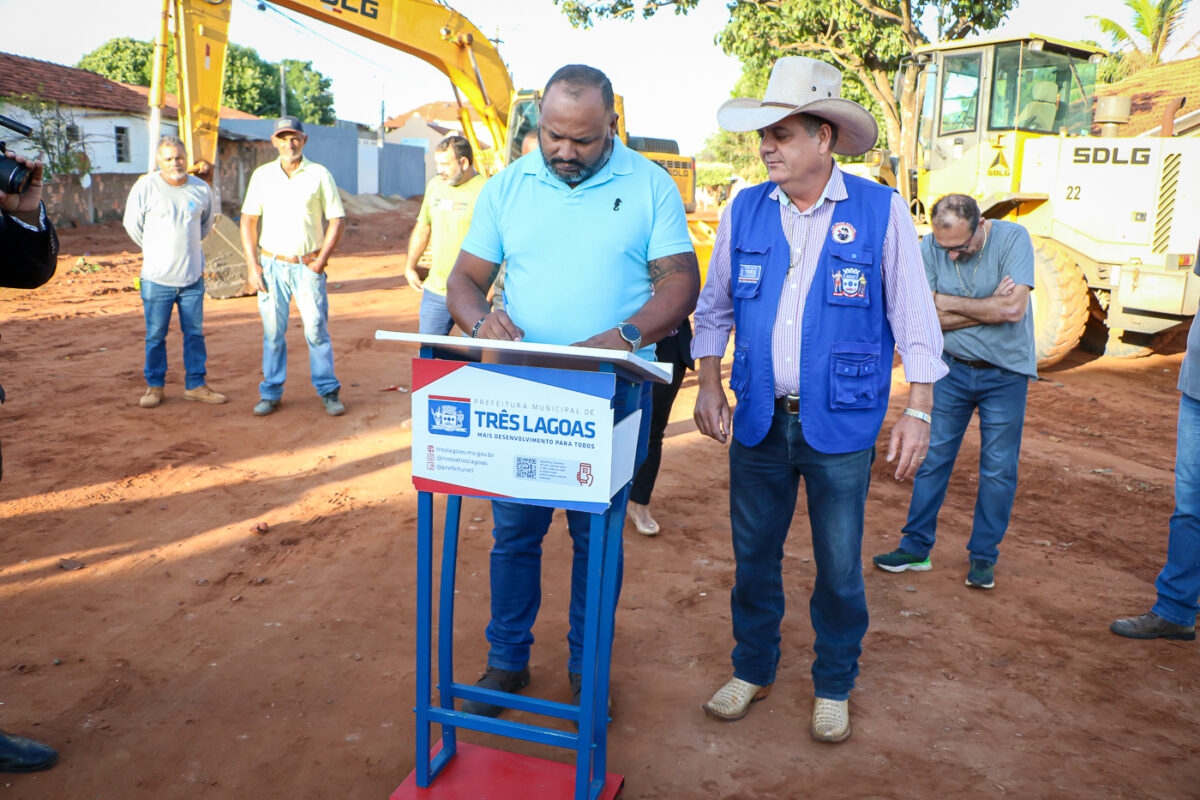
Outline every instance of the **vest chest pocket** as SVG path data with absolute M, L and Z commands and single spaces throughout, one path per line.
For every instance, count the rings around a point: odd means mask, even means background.
M 740 245 L 733 248 L 731 262 L 732 296 L 741 299 L 750 299 L 758 296 L 770 251 L 770 246 Z
M 825 261 L 830 272 L 827 296 L 828 304 L 866 307 L 870 305 L 870 291 L 874 289 L 874 284 L 879 278 L 879 271 L 874 261 L 870 250 L 864 247 L 853 247 L 842 245 L 830 245 L 830 257 Z
M 860 409 L 875 408 L 878 402 L 879 366 L 879 346 L 867 343 L 835 343 L 831 349 L 830 372 L 830 404 L 832 409 Z

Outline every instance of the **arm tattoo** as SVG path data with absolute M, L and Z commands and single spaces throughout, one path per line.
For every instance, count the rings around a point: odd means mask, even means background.
M 648 266 L 650 279 L 653 285 L 657 286 L 664 280 L 675 273 L 693 271 L 698 269 L 697 259 L 693 250 L 684 252 L 649 261 Z

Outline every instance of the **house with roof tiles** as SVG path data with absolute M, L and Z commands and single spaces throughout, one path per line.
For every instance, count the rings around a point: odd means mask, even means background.
M 1172 118 L 1172 133 L 1176 136 L 1200 136 L 1200 56 L 1166 63 L 1142 70 L 1117 83 L 1096 86 L 1096 97 L 1126 96 L 1131 98 L 1130 121 L 1120 126 L 1119 135 L 1123 137 L 1140 136 L 1161 136 L 1165 116 L 1170 114 Z M 1099 125 L 1092 132 L 1099 134 Z

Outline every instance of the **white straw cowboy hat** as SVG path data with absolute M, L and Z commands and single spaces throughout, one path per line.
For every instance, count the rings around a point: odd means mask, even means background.
M 728 100 L 717 111 L 718 124 L 726 130 L 740 132 L 759 130 L 794 114 L 806 113 L 823 119 L 837 126 L 838 136 L 834 152 L 842 155 L 853 156 L 864 154 L 875 145 L 878 135 L 878 126 L 873 116 L 860 104 L 840 97 L 842 78 L 839 69 L 816 59 L 799 56 L 786 56 L 774 63 L 763 99 L 739 98 Z

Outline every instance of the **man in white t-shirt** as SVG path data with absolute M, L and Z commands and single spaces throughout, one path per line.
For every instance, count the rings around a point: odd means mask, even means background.
M 201 241 L 212 229 L 214 215 L 213 192 L 204 181 L 186 173 L 186 151 L 180 138 L 169 136 L 160 139 L 156 156 L 158 171 L 143 175 L 131 189 L 123 219 L 124 226 L 130 236 L 143 249 L 143 266 L 139 278 L 146 325 L 144 375 L 148 387 L 138 403 L 142 408 L 154 408 L 162 403 L 167 365 L 165 340 L 174 306 L 178 306 L 182 333 L 185 374 L 184 399 L 215 404 L 226 403 L 226 396 L 209 388 L 206 383 L 206 345 L 203 331 L 204 265 Z

